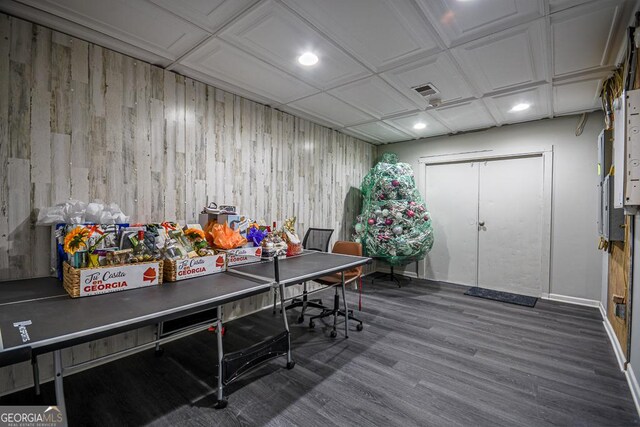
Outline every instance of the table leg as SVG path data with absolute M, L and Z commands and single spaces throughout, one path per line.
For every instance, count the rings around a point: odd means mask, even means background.
M 66 427 L 68 426 L 68 421 L 66 408 L 65 401 L 63 383 L 63 367 L 61 354 L 61 350 L 55 350 L 53 353 L 55 378 L 54 381 L 57 407 L 61 412 L 63 417 L 63 421 L 61 426 Z
M 216 324 L 217 349 L 218 359 L 218 369 L 217 392 L 217 401 L 215 405 L 215 409 L 221 409 L 226 407 L 228 402 L 224 398 L 223 373 L 223 359 L 224 355 L 222 337 L 222 311 L 219 305 L 216 310 L 216 315 L 217 319 Z
M 283 284 L 280 284 L 279 287 L 280 300 L 281 304 L 281 308 L 285 329 L 287 333 L 287 369 L 292 369 L 295 365 L 295 361 L 293 361 L 291 351 L 291 347 L 290 332 L 286 313 L 284 293 L 285 289 Z
M 274 292 L 273 301 L 273 315 L 277 314 L 276 313 L 277 299 L 277 291 L 274 287 L 273 292 Z
M 162 336 L 163 330 L 163 322 L 159 322 L 157 325 L 156 336 L 156 340 L 160 340 Z M 155 346 L 155 355 L 159 357 L 160 356 L 164 353 L 164 349 L 161 347 L 159 342 L 157 342 Z
M 34 355 L 31 360 L 34 385 L 34 389 L 36 396 L 40 396 L 40 382 L 39 369 L 37 357 L 38 356 Z
M 342 295 L 344 307 L 345 317 L 345 338 L 348 338 L 348 330 L 349 318 L 349 314 L 346 297 L 346 293 L 345 286 L 346 288 L 344 277 L 344 271 L 342 271 L 341 274 L 341 279 Z

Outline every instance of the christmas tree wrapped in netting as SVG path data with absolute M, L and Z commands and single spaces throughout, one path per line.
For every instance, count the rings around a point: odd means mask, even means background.
M 413 172 L 409 164 L 398 162 L 397 156 L 392 153 L 384 153 L 381 160 L 368 173 L 362 182 L 363 206 L 362 213 L 357 218 L 355 226 L 355 240 L 363 245 L 366 256 L 380 258 L 392 266 L 399 266 L 423 259 L 433 245 L 433 233 L 430 215 L 416 186 Z

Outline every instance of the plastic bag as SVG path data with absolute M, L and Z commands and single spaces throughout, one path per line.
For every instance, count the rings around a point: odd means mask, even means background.
M 363 204 L 362 213 L 357 218 L 355 225 L 355 241 L 362 244 L 366 255 L 382 259 L 393 266 L 400 266 L 423 259 L 433 246 L 434 240 L 431 217 L 423 199 L 415 184 L 413 172 L 409 164 L 399 162 L 395 154 L 385 153 L 379 163 L 369 171 L 362 183 Z
M 123 213 L 117 204 L 113 203 L 108 206 L 97 200 L 88 204 L 82 201 L 74 200 L 70 200 L 52 207 L 43 208 L 39 210 L 36 225 L 52 225 L 64 223 L 69 224 L 83 224 L 87 223 L 98 224 L 123 224 L 129 222 L 129 217 Z
M 96 201 L 88 204 L 86 208 L 85 216 L 85 220 L 90 223 L 101 223 L 103 220 L 101 216 L 104 209 L 104 205 Z
M 56 206 L 44 208 L 39 209 L 37 218 L 36 225 L 40 225 L 47 226 L 65 223 L 64 210 L 64 205 L 56 205 Z
M 70 200 L 64 204 L 64 210 L 65 222 L 68 224 L 81 224 L 86 222 L 84 217 L 87 204 L 84 202 L 76 200 Z
M 232 249 L 243 245 L 247 243 L 246 238 L 242 237 L 238 231 L 231 228 L 226 223 L 220 224 L 214 224 L 212 228 L 211 234 L 213 238 L 213 246 L 222 249 Z
M 287 249 L 286 256 L 288 257 L 301 254 L 303 251 L 302 244 L 298 242 L 298 243 L 287 242 Z

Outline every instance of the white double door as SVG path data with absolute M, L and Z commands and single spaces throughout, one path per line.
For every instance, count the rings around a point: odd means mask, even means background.
M 426 258 L 426 277 L 430 279 L 474 286 L 527 295 L 540 296 L 542 289 L 543 163 L 542 155 L 494 160 L 426 165 L 426 201 L 433 218 L 435 245 Z

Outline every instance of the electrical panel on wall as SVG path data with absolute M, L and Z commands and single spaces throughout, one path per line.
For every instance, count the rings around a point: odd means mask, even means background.
M 598 158 L 597 171 L 599 176 L 598 183 L 599 201 L 600 203 L 598 211 L 598 233 L 607 242 L 624 240 L 624 212 L 623 208 L 614 208 L 614 177 L 616 176 L 611 174 L 612 170 L 613 154 L 613 133 L 609 130 L 602 130 L 598 137 Z
M 637 211 L 640 204 L 640 90 L 633 90 L 626 93 L 624 106 L 626 119 L 624 123 L 625 133 L 625 190 L 625 208 L 632 207 Z

